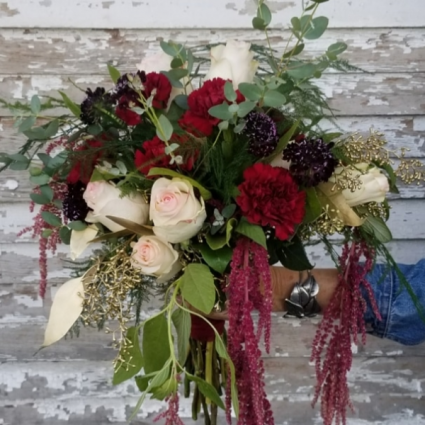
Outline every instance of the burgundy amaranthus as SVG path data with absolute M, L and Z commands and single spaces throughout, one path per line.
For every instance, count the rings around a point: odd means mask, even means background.
M 165 425 L 185 425 L 180 418 L 178 413 L 179 407 L 179 395 L 177 391 L 168 396 L 166 400 L 168 401 L 168 409 L 157 416 L 154 420 L 154 423 L 162 419 L 165 419 Z
M 266 349 L 269 353 L 270 345 L 271 311 L 272 305 L 272 287 L 267 252 L 263 247 L 245 238 L 240 238 L 237 243 L 233 253 L 232 262 L 232 270 L 229 278 L 228 295 L 229 303 L 228 307 L 229 319 L 227 342 L 228 350 L 235 367 L 240 410 L 239 414 L 238 425 L 275 425 L 270 404 L 267 399 L 264 384 L 264 367 L 259 346 L 261 336 L 263 329 Z M 226 413 L 227 419 L 230 425 L 231 397 L 230 380 L 228 380 L 226 392 Z M 259 313 L 259 323 L 256 333 L 251 315 L 252 309 L 257 309 Z
M 366 324 L 364 318 L 367 306 L 363 293 L 367 294 L 376 317 L 381 320 L 370 284 L 366 279 L 366 275 L 370 272 L 373 266 L 374 250 L 364 241 L 353 241 L 350 246 L 346 243 L 339 261 L 340 269 L 338 277 L 338 285 L 328 306 L 324 312 L 323 318 L 318 328 L 313 344 L 311 360 L 315 362 L 317 380 L 313 405 L 321 398 L 321 414 L 325 425 L 331 425 L 335 418 L 335 425 L 346 424 L 346 417 L 347 407 L 353 409 L 349 394 L 347 374 L 352 364 L 352 340 L 357 346 L 358 340 L 358 334 L 361 334 L 363 345 L 366 341 Z M 365 257 L 365 263 L 360 262 L 361 257 Z M 326 348 L 326 354 L 322 360 L 322 354 Z

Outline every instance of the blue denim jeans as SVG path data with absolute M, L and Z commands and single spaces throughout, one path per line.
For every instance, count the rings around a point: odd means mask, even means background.
M 411 296 L 400 281 L 395 271 L 382 264 L 377 264 L 368 276 L 368 280 L 372 286 L 379 311 L 382 317 L 381 321 L 378 322 L 369 304 L 365 315 L 365 319 L 371 329 L 370 333 L 379 337 L 391 339 L 406 345 L 414 345 L 425 341 L 425 325 L 424 318 L 420 316 Z M 419 303 L 424 307 L 425 305 L 425 258 L 414 265 L 407 265 L 399 264 L 399 268 L 405 276 L 417 298 Z

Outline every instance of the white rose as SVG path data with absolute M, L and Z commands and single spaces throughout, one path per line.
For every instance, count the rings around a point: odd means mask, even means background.
M 363 163 L 354 165 L 354 169 L 349 171 L 350 175 L 353 177 L 357 176 L 361 183 L 360 187 L 353 192 L 349 189 L 342 190 L 342 193 L 348 205 L 352 207 L 371 202 L 383 202 L 390 188 L 389 185 L 388 178 L 376 167 L 370 168 L 365 174 L 361 172 L 368 170 L 369 164 Z M 338 167 L 335 171 L 338 180 L 338 174 L 342 172 L 342 167 Z M 331 180 L 336 181 L 333 177 Z
M 210 52 L 211 58 L 211 65 L 210 69 L 205 77 L 205 80 L 210 80 L 214 78 L 222 78 L 226 80 L 231 80 L 235 89 L 237 89 L 240 83 L 251 83 L 253 80 L 259 64 L 257 61 L 253 60 L 254 52 L 250 51 L 251 44 L 242 41 L 228 40 L 226 45 L 219 45 L 212 48 Z
M 93 211 L 87 215 L 86 220 L 91 223 L 101 223 L 110 230 L 114 232 L 125 229 L 120 225 L 107 218 L 106 216 L 112 216 L 128 220 L 138 224 L 146 224 L 148 220 L 148 215 L 149 207 L 142 195 L 137 194 L 135 195 L 122 197 L 119 189 L 111 184 L 103 180 L 89 183 L 83 195 L 84 200 Z
M 143 274 L 156 276 L 158 282 L 164 282 L 172 278 L 182 267 L 179 258 L 178 252 L 173 248 L 171 244 L 159 237 L 154 235 L 140 237 L 138 241 L 132 245 L 133 249 L 131 260 L 132 267 L 139 269 Z
M 189 239 L 196 235 L 200 230 L 206 218 L 206 213 L 203 198 L 200 202 L 195 196 L 193 186 L 185 180 L 178 178 L 174 178 L 170 180 L 166 178 L 159 178 L 154 184 L 151 191 L 150 218 L 154 224 L 153 230 L 155 234 L 172 243 L 178 243 Z
M 138 70 L 143 71 L 147 74 L 153 72 L 169 71 L 171 68 L 171 62 L 174 58 L 162 51 L 159 53 L 145 57 L 138 66 Z M 189 94 L 193 91 L 192 84 L 187 84 L 188 80 L 186 76 L 181 81 L 183 85 L 186 85 L 186 89 L 173 87 L 170 96 L 167 107 L 167 111 L 171 103 L 177 95 L 182 94 Z M 183 64 L 183 68 L 185 68 L 187 64 Z

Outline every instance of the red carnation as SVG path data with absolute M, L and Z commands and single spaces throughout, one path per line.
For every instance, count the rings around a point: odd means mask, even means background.
M 166 109 L 170 96 L 172 88 L 171 84 L 166 76 L 162 74 L 154 72 L 146 74 L 146 80 L 143 85 L 144 85 L 144 97 L 149 98 L 152 94 L 155 89 L 156 92 L 153 98 L 153 107 L 159 109 Z
M 144 151 L 136 150 L 135 154 L 134 163 L 138 170 L 146 176 L 149 172 L 152 167 L 174 168 L 178 167 L 176 163 L 170 164 L 171 157 L 165 153 L 166 144 L 156 136 L 151 140 L 145 141 L 142 147 Z M 185 171 L 190 171 L 193 167 L 193 165 L 200 151 L 196 150 L 189 150 L 183 153 L 183 163 L 178 166 Z M 170 143 L 175 143 L 182 144 L 188 141 L 188 137 L 185 135 L 181 135 L 173 134 L 170 140 Z M 174 152 L 176 156 L 180 154 L 179 149 Z
M 221 104 L 226 101 L 224 93 L 224 87 L 226 80 L 219 78 L 215 78 L 211 80 L 205 81 L 203 85 L 198 89 L 189 94 L 188 101 L 189 110 L 185 112 L 179 123 L 182 127 L 196 136 L 208 136 L 212 134 L 213 129 L 220 121 L 220 119 L 210 116 L 208 112 L 211 107 Z M 243 101 L 244 97 L 237 91 L 238 97 L 236 101 L 239 103 Z
M 103 142 L 93 139 L 91 140 L 87 140 L 84 145 L 77 146 L 74 150 L 74 152 L 88 151 L 89 149 L 93 149 L 93 150 L 84 154 L 75 154 L 71 157 L 73 161 L 73 165 L 67 177 L 67 183 L 74 184 L 80 181 L 86 185 L 90 180 L 94 167 L 102 155 L 102 151 L 95 148 L 103 148 Z
M 274 227 L 276 232 L 276 237 L 282 240 L 287 240 L 294 232 L 295 226 L 302 222 L 305 212 L 305 192 L 299 190 L 297 185 L 291 176 L 288 170 L 278 167 L 273 167 L 269 164 L 257 163 L 244 171 L 244 182 L 238 186 L 240 193 L 236 201 L 249 222 L 263 226 L 269 225 Z
M 116 115 L 128 125 L 130 126 L 134 126 L 138 124 L 142 121 L 141 116 L 134 111 L 131 110 L 131 108 L 137 105 L 134 102 L 130 100 L 124 95 L 120 99 L 115 111 Z

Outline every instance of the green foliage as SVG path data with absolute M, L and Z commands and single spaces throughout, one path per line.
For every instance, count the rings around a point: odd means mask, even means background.
M 189 342 L 191 327 L 191 319 L 190 315 L 187 311 L 177 308 L 172 314 L 172 320 L 175 327 L 177 333 L 178 351 L 178 360 L 181 365 L 184 365 L 189 351 Z
M 380 217 L 368 216 L 365 221 L 361 227 L 369 234 L 373 236 L 376 240 L 382 243 L 387 243 L 392 240 L 392 236 L 391 232 L 385 222 Z
M 163 368 L 170 356 L 170 349 L 168 337 L 168 327 L 166 318 L 164 314 L 160 314 L 147 320 L 144 325 L 143 330 L 143 343 L 144 367 L 144 371 L 149 374 L 149 373 L 158 371 Z
M 300 238 L 296 234 L 291 240 L 287 242 L 283 242 L 275 247 L 275 254 L 283 266 L 291 270 L 299 271 L 310 270 L 313 268 L 306 254 L 305 249 L 302 242 Z
M 187 372 L 185 373 L 188 379 L 196 383 L 197 387 L 201 393 L 205 396 L 205 398 L 209 399 L 215 404 L 219 407 L 224 410 L 225 408 L 224 404 L 217 391 L 214 387 L 203 379 Z
M 263 247 L 267 249 L 266 238 L 264 232 L 261 226 L 250 223 L 243 217 L 236 228 L 235 231 L 247 237 Z
M 204 260 L 212 269 L 221 274 L 225 272 L 232 258 L 233 250 L 229 247 L 225 245 L 218 249 L 214 250 L 207 244 L 201 244 L 197 246 L 197 247 L 201 253 Z

